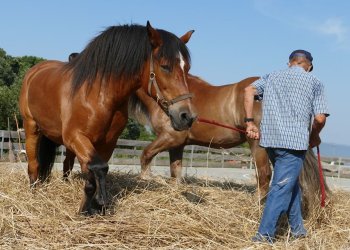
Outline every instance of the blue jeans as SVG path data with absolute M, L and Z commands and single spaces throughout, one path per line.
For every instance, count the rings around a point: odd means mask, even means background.
M 297 237 L 299 236 L 306 235 L 306 231 L 303 224 L 303 220 L 301 212 L 301 192 L 298 179 L 305 157 L 306 151 L 302 150 L 294 150 L 278 148 L 266 148 L 270 160 L 274 168 L 274 172 L 261 221 L 258 231 L 259 234 L 266 237 L 274 239 L 278 220 L 282 214 L 287 213 L 292 235 Z

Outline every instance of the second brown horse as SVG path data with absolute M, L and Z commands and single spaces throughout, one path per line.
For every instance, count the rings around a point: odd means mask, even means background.
M 143 90 L 139 89 L 132 97 L 129 103 L 129 111 L 130 115 L 143 124 L 149 124 L 154 130 L 157 136 L 155 140 L 145 148 L 141 156 L 141 177 L 146 178 L 149 176 L 150 164 L 154 156 L 163 151 L 169 150 L 170 160 L 170 168 L 171 176 L 179 180 L 182 175 L 182 158 L 185 145 L 196 145 L 209 146 L 213 148 L 230 148 L 241 144 L 248 141 L 257 169 L 257 180 L 261 198 L 267 194 L 272 173 L 267 153 L 264 148 L 259 146 L 259 141 L 247 138 L 243 133 L 204 123 L 195 122 L 189 131 L 175 131 L 170 125 L 169 119 L 153 99 L 149 98 Z M 205 118 L 235 127 L 245 131 L 243 98 L 245 86 L 246 87 L 259 78 L 251 77 L 243 80 L 237 83 L 220 86 L 214 86 L 195 76 L 189 75 L 188 80 L 189 91 L 194 94 L 193 101 L 193 105 L 197 112 L 198 117 Z M 309 149 L 306 156 L 303 170 L 300 177 L 300 181 L 303 192 L 304 208 L 307 210 L 318 205 L 320 186 L 317 160 L 313 151 Z M 254 107 L 254 118 L 259 125 L 261 118 L 261 103 L 258 102 Z

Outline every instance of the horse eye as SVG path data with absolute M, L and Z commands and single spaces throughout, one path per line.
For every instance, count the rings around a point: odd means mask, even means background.
M 160 66 L 162 70 L 168 73 L 170 73 L 171 69 L 169 65 L 162 65 Z

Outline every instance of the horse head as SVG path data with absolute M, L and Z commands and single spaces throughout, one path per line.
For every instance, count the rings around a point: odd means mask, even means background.
M 196 117 L 196 115 L 191 104 L 191 100 L 192 96 L 189 92 L 188 86 L 187 84 L 188 72 L 190 68 L 190 57 L 189 52 L 185 44 L 189 41 L 191 36 L 194 31 L 192 30 L 188 32 L 180 38 L 166 31 L 155 29 L 147 21 L 147 31 L 150 42 L 152 48 L 149 60 L 149 69 L 145 72 L 147 81 L 142 81 L 142 87 L 160 106 L 169 117 L 172 125 L 175 130 L 184 130 L 190 128 Z

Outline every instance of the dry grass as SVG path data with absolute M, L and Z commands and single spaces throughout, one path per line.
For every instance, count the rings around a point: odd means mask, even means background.
M 0 164 L 0 249 L 7 249 L 263 249 L 267 248 L 284 249 L 350 249 L 350 193 L 337 191 L 333 195 L 332 204 L 323 211 L 315 211 L 305 224 L 310 236 L 292 242 L 284 224 L 279 231 L 278 241 L 273 246 L 254 244 L 250 240 L 256 231 L 262 210 L 251 187 L 245 187 L 231 183 L 208 182 L 193 179 L 182 185 L 172 185 L 167 179 L 159 177 L 150 182 L 140 182 L 136 176 L 128 174 L 112 173 L 108 174 L 108 187 L 111 204 L 105 216 L 84 217 L 76 213 L 82 194 L 83 182 L 76 173 L 70 181 L 61 181 L 61 172 L 54 172 L 51 182 L 30 192 L 26 173 L 17 166 L 6 164 Z

